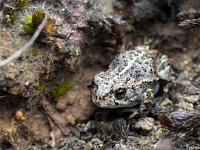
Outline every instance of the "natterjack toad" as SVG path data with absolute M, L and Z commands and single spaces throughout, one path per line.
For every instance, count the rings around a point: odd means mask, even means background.
M 92 92 L 92 99 L 93 103 L 100 107 L 105 108 L 133 107 L 140 105 L 139 113 L 143 114 L 147 113 L 152 104 L 154 97 L 158 92 L 160 87 L 160 80 L 171 81 L 172 79 L 172 71 L 167 56 L 163 55 L 164 56 L 159 57 L 157 50 L 150 50 L 148 46 L 139 46 L 134 49 L 120 54 L 116 57 L 110 65 L 108 70 L 105 72 L 100 72 L 94 76 Z

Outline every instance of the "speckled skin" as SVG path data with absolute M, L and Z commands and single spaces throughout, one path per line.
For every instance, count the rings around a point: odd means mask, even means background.
M 107 108 L 132 107 L 139 105 L 144 109 L 147 105 L 150 106 L 155 94 L 158 92 L 160 86 L 158 81 L 161 79 L 165 80 L 170 81 L 172 77 L 172 72 L 171 67 L 168 61 L 168 58 L 164 55 L 161 57 L 158 56 L 158 52 L 155 50 L 149 50 L 149 46 L 139 46 L 134 49 L 120 54 L 116 57 L 110 65 L 108 70 L 105 72 L 100 72 L 94 76 L 92 94 L 92 102 L 100 107 Z

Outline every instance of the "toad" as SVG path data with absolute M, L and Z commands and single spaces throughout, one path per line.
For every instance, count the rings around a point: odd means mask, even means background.
M 115 58 L 110 65 L 108 70 L 104 72 L 97 73 L 94 77 L 93 82 L 92 95 L 92 99 L 93 103 L 100 107 L 105 108 L 126 108 L 139 106 L 138 112 L 142 115 L 147 114 L 151 108 L 154 102 L 154 96 L 158 93 L 160 88 L 161 88 L 160 81 L 165 81 L 169 82 L 173 80 L 172 71 L 171 66 L 168 59 L 166 55 L 159 56 L 158 51 L 149 49 L 149 46 L 138 46 L 133 49 L 122 53 L 115 57 Z

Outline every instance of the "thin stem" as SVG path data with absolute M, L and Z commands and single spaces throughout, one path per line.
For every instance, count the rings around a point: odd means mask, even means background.
M 35 32 L 31 39 L 21 48 L 15 52 L 15 53 L 4 60 L 0 61 L 0 67 L 4 66 L 8 64 L 14 60 L 20 57 L 22 54 L 23 53 L 28 50 L 29 47 L 31 47 L 40 34 L 44 27 L 47 21 L 47 16 L 45 16 L 42 22 L 39 26 L 37 30 Z

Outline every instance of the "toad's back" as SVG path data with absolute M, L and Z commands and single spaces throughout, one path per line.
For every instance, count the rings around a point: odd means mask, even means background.
M 157 53 L 158 52 L 150 50 L 138 47 L 136 49 L 128 51 L 117 56 L 113 61 L 109 67 L 109 70 L 113 76 L 118 76 L 120 79 L 121 77 L 129 79 L 130 78 L 134 78 L 135 81 L 143 81 L 147 80 L 148 81 L 155 80 L 156 77 L 155 72 L 155 59 L 157 55 Z

